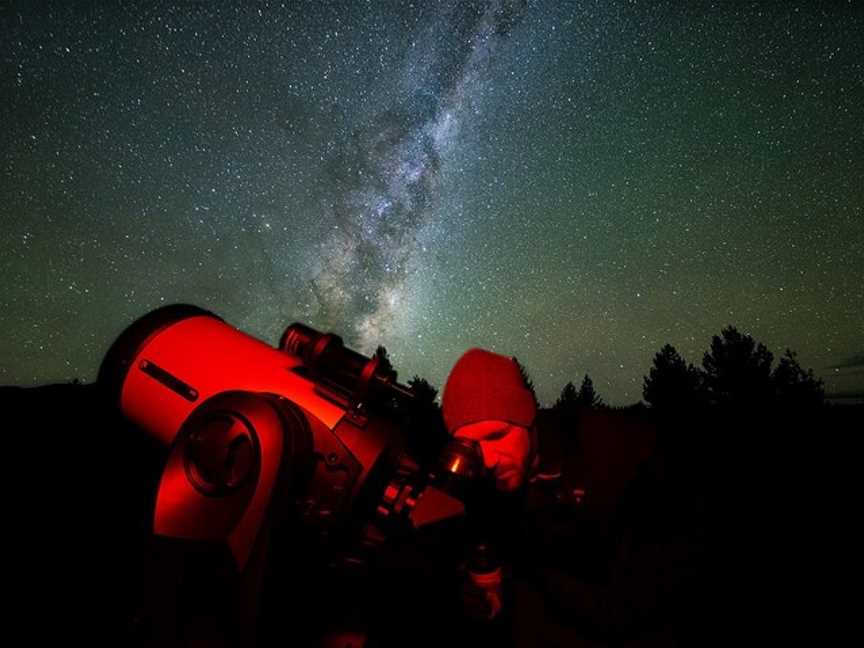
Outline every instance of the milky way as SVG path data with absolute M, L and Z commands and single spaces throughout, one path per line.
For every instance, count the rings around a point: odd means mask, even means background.
M 383 111 L 363 130 L 349 137 L 331 161 L 334 198 L 324 213 L 333 230 L 309 263 L 312 275 L 310 285 L 317 307 L 308 315 L 332 330 L 346 331 L 345 338 L 367 352 L 391 336 L 393 321 L 414 307 L 410 282 L 422 268 L 417 265 L 418 235 L 430 218 L 429 206 L 435 194 L 437 172 L 459 136 L 459 129 L 466 112 L 471 110 L 471 90 L 481 83 L 498 39 L 505 37 L 517 21 L 525 3 L 492 3 L 466 6 L 457 2 L 438 7 L 442 14 L 415 36 L 403 74 L 407 91 L 406 105 Z
M 765 343 L 778 356 L 789 346 L 825 380 L 829 392 L 864 397 L 864 167 L 864 8 L 861 3 L 608 1 L 284 2 L 154 2 L 3 3 L 0 16 L 0 384 L 30 384 L 93 378 L 109 345 L 135 318 L 170 302 L 195 303 L 271 344 L 292 320 L 336 333 L 364 353 L 384 344 L 403 380 L 418 373 L 440 387 L 454 361 L 471 345 L 515 355 L 529 368 L 542 403 L 552 403 L 564 384 L 588 374 L 607 403 L 637 402 L 653 355 L 668 342 L 697 365 L 712 336 L 731 323 Z

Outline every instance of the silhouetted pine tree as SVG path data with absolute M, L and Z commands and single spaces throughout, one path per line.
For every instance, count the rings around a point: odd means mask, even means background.
M 449 437 L 444 424 L 441 408 L 436 399 L 438 391 L 425 379 L 416 375 L 407 383 L 415 396 L 414 406 L 405 425 L 405 429 L 409 432 L 406 442 L 417 458 L 422 462 L 431 462 L 437 457 Z
M 740 333 L 734 326 L 728 326 L 721 331 L 721 335 L 713 337 L 710 350 L 703 355 L 703 365 L 706 390 L 711 403 L 722 407 L 743 408 L 763 407 L 773 400 L 774 387 L 772 381 L 771 367 L 774 355 L 761 343 L 757 343 L 751 336 Z
M 777 403 L 781 407 L 791 410 L 813 410 L 821 408 L 825 403 L 824 383 L 815 377 L 812 369 L 804 370 L 798 362 L 796 353 L 787 348 L 785 355 L 781 358 L 772 375 Z
M 594 388 L 593 382 L 589 375 L 586 372 L 577 395 L 577 402 L 580 407 L 593 408 L 598 408 L 604 405 L 603 401 L 596 392 Z
M 553 406 L 553 409 L 566 414 L 569 414 L 578 409 L 579 403 L 579 399 L 577 389 L 571 380 L 563 387 L 560 395 Z
M 672 345 L 666 344 L 655 356 L 648 376 L 643 379 L 643 399 L 657 410 L 670 411 L 677 409 L 691 409 L 704 401 L 704 384 L 702 371 L 692 365 L 688 365 Z
M 535 405 L 535 409 L 540 410 L 540 405 L 536 395 L 535 387 L 528 371 L 516 357 L 512 357 L 517 366 L 526 388 L 531 392 Z
M 435 388 L 425 379 L 415 375 L 408 383 L 409 387 L 415 395 L 416 402 L 419 406 L 435 408 L 440 407 L 436 401 L 438 390 Z

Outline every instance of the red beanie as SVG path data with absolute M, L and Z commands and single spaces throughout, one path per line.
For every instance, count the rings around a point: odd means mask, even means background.
M 460 426 L 484 420 L 500 420 L 531 429 L 536 413 L 534 396 L 527 387 L 514 359 L 474 347 L 463 354 L 453 367 L 446 382 L 442 400 L 443 417 L 447 429 L 452 435 Z

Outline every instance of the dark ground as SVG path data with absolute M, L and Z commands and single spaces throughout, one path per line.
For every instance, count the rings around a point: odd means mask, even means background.
M 543 469 L 550 473 L 561 467 L 564 476 L 552 486 L 535 487 L 527 521 L 535 546 L 522 550 L 531 560 L 530 577 L 516 582 L 513 638 L 519 646 L 598 645 L 702 645 L 776 640 L 780 632 L 798 636 L 807 621 L 824 618 L 818 638 L 835 631 L 852 604 L 832 584 L 850 569 L 845 552 L 853 543 L 843 532 L 861 507 L 854 500 L 862 409 L 836 407 L 812 416 L 742 415 L 679 415 L 658 421 L 645 409 L 587 411 L 570 420 L 542 412 Z M 165 451 L 104 407 L 95 385 L 67 384 L 28 389 L 0 387 L 0 405 L 6 416 L 6 465 L 13 467 L 6 503 L 7 583 L 13 618 L 34 641 L 46 636 L 128 644 L 148 542 L 153 500 Z M 576 488 L 586 491 L 577 504 L 572 495 Z

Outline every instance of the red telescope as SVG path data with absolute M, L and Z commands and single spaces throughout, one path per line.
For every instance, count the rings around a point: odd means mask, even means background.
M 367 357 L 344 347 L 338 336 L 318 332 L 299 323 L 288 326 L 277 349 L 233 327 L 211 313 L 191 305 L 172 305 L 153 311 L 131 325 L 113 344 L 101 366 L 99 380 L 116 401 L 123 415 L 147 433 L 171 448 L 158 491 L 153 531 L 161 536 L 227 544 L 239 570 L 243 569 L 269 516 L 283 514 L 272 507 L 276 498 L 300 508 L 304 526 L 318 529 L 327 538 L 346 523 L 347 513 L 378 466 L 392 459 L 400 437 L 389 417 L 376 414 L 376 406 L 412 398 L 410 390 L 396 382 L 395 372 L 379 363 L 377 356 Z
M 168 448 L 156 499 L 153 520 L 155 559 L 145 575 L 146 609 L 157 645 L 183 634 L 206 646 L 210 637 L 235 637 L 227 644 L 246 645 L 257 622 L 257 601 L 272 557 L 274 571 L 280 573 L 283 555 L 330 568 L 354 570 L 367 564 L 389 535 L 414 530 L 465 514 L 463 491 L 477 476 L 477 450 L 460 442 L 450 442 L 434 465 L 421 467 L 407 452 L 406 435 L 421 429 L 411 390 L 397 382 L 396 372 L 376 356 L 367 357 L 345 347 L 338 336 L 295 323 L 287 328 L 275 348 L 233 327 L 215 315 L 194 306 L 178 304 L 154 310 L 129 326 L 111 346 L 100 368 L 99 383 L 124 417 Z M 277 582 L 291 587 L 293 570 Z

